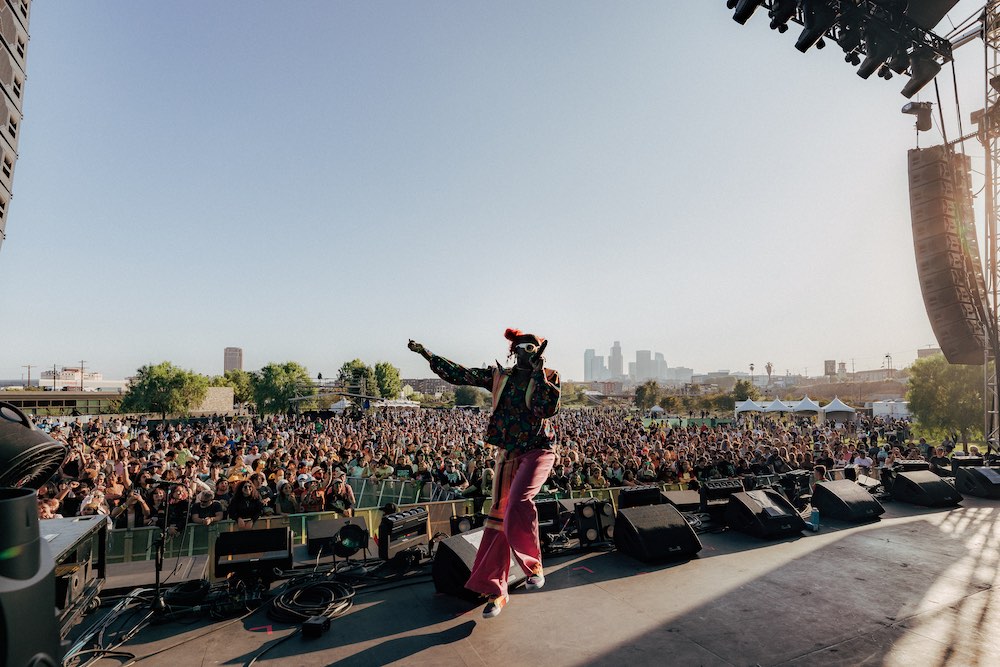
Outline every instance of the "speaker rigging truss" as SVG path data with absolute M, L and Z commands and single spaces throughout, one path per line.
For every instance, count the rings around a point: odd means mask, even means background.
M 952 44 L 930 30 L 955 3 L 950 0 L 928 0 L 922 3 L 890 0 L 727 0 L 727 6 L 734 11 L 733 19 L 744 25 L 759 7 L 765 9 L 770 19 L 770 28 L 784 33 L 791 22 L 803 27 L 795 47 L 803 52 L 814 46 L 821 49 L 827 40 L 837 43 L 845 53 L 845 61 L 857 67 L 859 76 L 866 79 L 876 71 L 881 78 L 890 79 L 894 74 L 908 74 L 910 79 L 901 92 L 909 99 L 935 77 L 943 65 L 952 59 Z

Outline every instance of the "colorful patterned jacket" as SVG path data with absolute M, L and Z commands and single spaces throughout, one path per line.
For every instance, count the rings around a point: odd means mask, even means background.
M 508 452 L 517 451 L 521 452 L 537 449 L 551 449 L 556 442 L 556 432 L 550 420 L 558 411 L 561 390 L 558 372 L 551 369 L 544 369 L 532 372 L 519 370 L 515 368 L 506 369 L 500 366 L 470 369 L 433 354 L 429 365 L 433 372 L 450 384 L 473 386 L 491 390 L 493 397 L 493 410 L 487 428 L 485 442 L 506 448 Z

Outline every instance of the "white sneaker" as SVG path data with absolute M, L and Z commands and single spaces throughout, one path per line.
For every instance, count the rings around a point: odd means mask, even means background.
M 483 613 L 483 618 L 493 618 L 499 615 L 508 601 L 507 596 L 500 596 L 502 597 L 490 598 L 490 599 L 484 608 Z
M 533 574 L 528 577 L 525 583 L 525 590 L 532 591 L 540 589 L 545 585 L 545 578 L 543 574 Z

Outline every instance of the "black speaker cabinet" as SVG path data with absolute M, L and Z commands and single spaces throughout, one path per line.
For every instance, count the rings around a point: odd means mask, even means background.
M 428 512 L 426 508 L 421 506 L 384 516 L 379 524 L 379 559 L 388 560 L 400 552 L 412 548 L 428 544 Z
M 984 457 L 980 456 L 952 456 L 951 460 L 952 470 L 952 475 L 957 477 L 957 472 L 960 468 L 967 467 L 981 467 L 985 465 Z
M 812 507 L 819 511 L 821 517 L 828 517 L 850 522 L 861 522 L 878 520 L 885 510 L 881 503 L 870 494 L 865 488 L 854 482 L 845 480 L 819 482 L 815 486 L 811 501 Z
M 804 521 L 793 506 L 779 493 L 766 488 L 733 494 L 730 498 L 725 515 L 727 525 L 731 528 L 759 538 L 769 539 L 798 534 L 806 527 Z
M 951 507 L 956 506 L 964 499 L 956 488 L 940 477 L 928 470 L 897 473 L 893 481 L 891 494 L 894 500 L 927 507 Z
M 479 600 L 481 595 L 466 588 L 484 532 L 484 528 L 479 528 L 447 538 L 437 544 L 432 569 L 432 574 L 436 590 L 441 593 L 473 601 Z M 511 554 L 509 568 L 508 587 L 512 588 L 522 583 L 528 577 Z
M 55 561 L 46 541 L 40 538 L 36 493 L 31 489 L 0 488 L 0 591 L 0 665 L 15 667 L 29 665 L 58 667 L 62 661 L 62 649 L 60 643 L 60 630 L 53 602 L 56 594 L 54 573 Z
M 615 512 L 610 502 L 593 498 L 588 498 L 576 502 L 575 509 L 579 540 L 582 547 L 587 547 L 597 544 L 612 542 L 614 537 Z
M 664 502 L 663 494 L 659 487 L 652 485 L 643 485 L 639 486 L 622 488 L 618 497 L 618 506 L 619 510 L 627 508 L 652 505 L 658 505 Z
M 215 543 L 214 570 L 215 577 L 222 577 L 230 574 L 245 575 L 253 574 L 265 579 L 271 578 L 273 569 L 291 570 L 293 564 L 291 544 L 291 531 L 289 527 L 246 530 L 219 533 Z
M 925 471 L 930 469 L 930 465 L 929 462 L 919 459 L 910 459 L 906 460 L 899 460 L 894 463 L 893 470 L 900 472 Z
M 682 512 L 697 512 L 700 508 L 700 492 L 693 490 L 681 490 L 677 491 L 667 491 L 663 492 L 664 501 L 675 507 Z
M 668 504 L 648 505 L 620 509 L 616 517 L 614 540 L 618 550 L 643 562 L 689 559 L 693 557 L 702 549 L 702 545 L 696 533 L 675 506 Z
M 736 493 L 743 492 L 744 488 L 742 480 L 735 478 L 717 479 L 705 480 L 701 485 L 699 491 L 702 511 L 707 512 L 713 509 L 724 509 L 727 505 L 731 496 Z
M 308 521 L 306 525 L 307 545 L 307 551 L 310 556 L 314 557 L 321 554 L 327 556 L 333 553 L 336 539 L 342 528 L 347 525 L 359 525 L 364 531 L 364 550 L 368 545 L 368 528 L 364 517 L 341 517 Z
M 979 467 L 960 467 L 955 470 L 956 488 L 961 494 L 991 499 L 1000 499 L 1000 469 L 991 467 L 977 466 Z

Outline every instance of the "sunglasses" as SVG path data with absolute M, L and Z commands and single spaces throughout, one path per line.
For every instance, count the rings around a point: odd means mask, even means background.
M 522 343 L 515 346 L 515 349 L 521 350 L 531 354 L 537 353 L 539 346 L 533 343 Z

